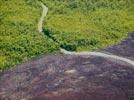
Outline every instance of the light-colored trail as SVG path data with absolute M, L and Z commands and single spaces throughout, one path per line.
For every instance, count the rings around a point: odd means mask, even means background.
M 88 55 L 91 56 L 95 56 L 107 58 L 111 58 L 117 60 L 119 60 L 125 62 L 134 66 L 134 61 L 131 60 L 126 58 L 115 55 L 112 54 L 112 55 L 104 53 L 98 52 L 86 52 L 88 51 L 80 52 L 70 52 L 63 49 L 61 49 L 61 52 L 65 54 L 74 55 L 85 56 L 83 55 L 88 56 Z
M 48 13 L 48 9 L 44 4 L 40 2 L 41 7 L 43 8 L 42 15 L 40 18 L 39 22 L 38 23 L 38 31 L 41 32 L 43 31 L 42 27 L 44 19 L 44 18 L 47 14 Z
M 117 60 L 117 64 L 119 59 L 119 61 L 121 61 L 125 62 L 133 66 L 134 66 L 134 61 L 127 58 L 121 57 L 116 55 L 103 53 L 99 52 L 86 52 L 88 51 L 80 52 L 74 52 L 66 51 L 65 49 L 61 48 L 60 51 L 65 54 L 71 55 L 86 56 L 96 56 L 106 58 L 111 58 Z M 48 10 L 48 8 L 42 3 L 39 4 L 42 6 L 43 10 L 42 15 L 38 23 L 38 31 L 41 32 L 43 31 L 42 27 L 45 15 L 46 16 L 47 16 Z

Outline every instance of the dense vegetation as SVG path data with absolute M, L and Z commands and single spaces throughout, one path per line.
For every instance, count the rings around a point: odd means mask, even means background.
M 38 18 L 39 20 L 41 10 L 38 6 L 32 5 L 27 2 L 24 0 L 1 0 L 0 2 L 1 6 L 0 19 L 0 59 L 0 70 L 3 70 L 27 60 L 27 59 L 35 56 L 40 55 L 44 53 L 48 53 L 58 49 L 58 45 L 56 44 L 51 40 L 42 34 L 38 33 L 37 28 Z
M 38 0 L 0 0 L 0 8 L 1 6 L 0 16 L 0 70 L 3 70 L 27 60 L 32 57 L 46 53 L 57 51 L 59 48 L 61 46 L 69 50 L 74 50 L 78 51 L 85 50 L 94 50 L 108 46 L 117 43 L 127 36 L 127 33 L 133 31 L 134 27 L 134 0 L 39 0 L 49 7 L 49 11 L 44 27 L 44 32 L 50 36 L 56 39 L 57 43 L 56 43 L 51 39 L 45 35 L 38 32 L 37 29 L 37 25 L 39 18 L 41 14 L 41 8 L 37 1 Z
M 128 32 L 133 31 L 134 27 L 134 15 L 133 11 L 134 7 L 134 1 L 132 0 L 42 0 L 50 8 L 49 10 L 49 14 L 47 20 L 47 29 L 45 25 L 44 29 L 59 41 L 62 46 L 67 49 L 72 50 L 80 51 L 83 50 L 95 50 L 101 48 L 117 43 L 126 36 Z

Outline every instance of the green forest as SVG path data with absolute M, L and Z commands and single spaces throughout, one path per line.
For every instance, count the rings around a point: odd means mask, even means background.
M 50 53 L 59 52 L 60 47 L 64 48 L 71 51 L 93 51 L 108 47 L 112 45 L 117 44 L 122 40 L 128 36 L 128 33 L 134 31 L 134 0 L 0 0 L 0 58 L 0 71 L 3 71 L 12 67 L 16 65 L 24 62 L 31 58 Z M 37 29 L 37 25 L 42 12 L 42 8 L 39 4 L 39 1 L 48 7 L 48 14 L 44 21 L 43 28 L 44 34 L 39 33 Z M 56 42 L 52 39 L 47 36 L 48 35 L 56 40 Z

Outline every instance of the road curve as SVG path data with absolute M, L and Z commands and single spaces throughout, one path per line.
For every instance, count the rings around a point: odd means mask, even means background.
M 95 56 L 107 58 L 111 58 L 117 60 L 125 62 L 134 66 L 134 61 L 127 58 L 122 57 L 115 55 L 109 54 L 98 52 L 82 51 L 84 52 L 71 52 L 66 50 L 62 48 L 61 47 L 60 51 L 65 54 L 74 55 L 83 56 L 85 55 L 88 56 L 86 55 L 91 56 Z M 43 29 L 42 28 L 44 17 L 47 16 L 48 9 L 42 2 L 41 5 L 43 9 L 42 15 L 39 21 L 38 26 L 38 31 L 41 32 L 42 32 Z

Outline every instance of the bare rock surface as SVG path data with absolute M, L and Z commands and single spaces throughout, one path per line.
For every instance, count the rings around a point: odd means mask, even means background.
M 109 52 L 116 55 L 126 57 L 134 60 L 134 32 L 132 33 L 130 33 L 127 39 L 123 40 L 119 45 L 115 45 L 110 47 L 103 50 L 104 52 L 106 52 L 104 51 Z
M 91 56 L 90 57 L 82 56 L 75 56 L 59 54 L 49 54 L 51 55 L 46 55 L 42 57 L 31 60 L 14 68 L 10 70 L 0 74 L 0 100 L 134 100 L 134 66 L 128 64 L 120 61 L 115 61 L 112 59 L 107 59 L 99 57 L 95 57 Z M 129 37 L 120 44 L 104 49 L 103 52 L 107 52 L 118 55 L 126 57 L 132 59 L 134 59 L 134 33 L 132 33 Z

